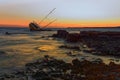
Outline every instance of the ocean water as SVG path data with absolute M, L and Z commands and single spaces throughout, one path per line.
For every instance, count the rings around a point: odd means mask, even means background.
M 59 39 L 55 39 L 51 37 L 48 37 L 55 33 L 57 32 L 55 31 L 46 31 L 38 32 L 40 31 L 34 32 L 30 32 L 29 29 L 25 28 L 0 28 L 0 73 L 6 72 L 10 71 L 9 72 L 16 70 L 20 68 L 23 68 L 26 63 L 34 61 L 39 58 L 44 56 L 45 55 L 49 55 L 56 58 L 66 60 L 64 61 L 71 62 L 72 59 L 76 58 L 80 59 L 85 58 L 89 60 L 91 60 L 97 58 L 101 58 L 105 63 L 109 63 L 110 61 L 110 59 L 115 59 L 120 60 L 120 59 L 112 57 L 97 56 L 85 53 L 81 51 L 78 51 L 66 49 L 60 49 L 59 46 L 64 45 L 79 45 L 79 47 L 81 43 L 72 44 L 64 42 L 63 40 Z M 74 54 L 78 54 L 79 53 L 80 55 L 76 57 L 71 57 L 66 55 L 65 53 L 70 52 L 71 50 Z M 80 31 L 87 30 L 92 30 L 92 29 L 75 29 L 77 30 L 68 29 L 69 32 L 74 32 L 79 33 Z M 110 29 L 94 29 L 93 30 L 102 31 L 120 31 L 120 29 L 114 29 L 116 30 Z M 10 35 L 5 35 L 5 32 L 13 33 Z M 118 63 L 119 65 L 119 62 Z

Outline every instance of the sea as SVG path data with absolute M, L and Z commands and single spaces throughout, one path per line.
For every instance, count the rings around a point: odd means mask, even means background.
M 52 35 L 56 33 L 59 29 L 53 28 L 52 30 L 54 31 L 36 31 L 32 32 L 27 28 L 20 28 L 0 27 L 0 73 L 6 73 L 19 70 L 19 69 L 23 69 L 26 63 L 32 62 L 44 56 L 45 55 L 50 55 L 52 57 L 59 58 L 57 59 L 62 59 L 67 62 L 71 62 L 71 60 L 75 58 L 82 59 L 84 58 L 88 60 L 91 60 L 99 58 L 102 59 L 107 65 L 111 60 L 118 61 L 115 63 L 119 64 L 120 62 L 117 60 L 120 60 L 119 58 L 108 56 L 99 56 L 90 54 L 80 51 L 67 49 L 63 49 L 59 48 L 59 46 L 64 45 L 75 45 L 80 46 L 80 43 L 67 43 L 63 40 L 61 39 L 57 39 L 50 37 Z M 81 31 L 113 31 L 120 32 L 120 28 L 83 28 L 79 29 L 64 29 L 70 32 L 79 33 Z M 78 54 L 79 53 L 80 55 L 73 57 L 67 55 L 65 54 L 72 51 L 74 54 Z M 7 32 L 11 34 L 6 35 L 5 33 Z M 62 29 L 61 27 L 60 29 Z

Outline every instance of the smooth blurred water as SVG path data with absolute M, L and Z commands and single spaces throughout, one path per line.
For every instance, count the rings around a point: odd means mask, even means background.
M 64 49 L 60 49 L 59 46 L 67 43 L 60 39 L 55 39 L 47 36 L 50 36 L 55 33 L 57 32 L 55 31 L 51 31 L 35 32 L 31 32 L 26 28 L 0 28 L 0 72 L 5 72 L 15 70 L 18 68 L 22 68 L 26 63 L 33 61 L 41 57 L 42 57 L 47 54 L 54 57 L 58 58 L 63 59 L 66 61 L 70 62 L 73 58 L 77 58 L 75 57 L 71 57 L 66 55 L 65 53 L 66 53 L 73 50 Z M 109 63 L 111 58 L 115 59 L 117 58 L 111 57 L 95 56 L 96 55 L 87 54 L 79 51 L 75 51 L 74 49 L 74 54 L 79 53 L 82 55 L 77 57 L 78 58 L 83 58 L 83 57 L 89 60 L 95 58 L 99 58 L 103 59 L 105 63 Z M 14 33 L 10 35 L 5 35 L 5 32 Z M 78 32 L 81 30 L 75 30 L 73 31 L 69 31 L 72 32 Z M 70 45 L 80 45 L 78 44 L 67 44 Z

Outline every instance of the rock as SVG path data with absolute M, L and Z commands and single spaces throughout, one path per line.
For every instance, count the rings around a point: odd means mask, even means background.
M 111 61 L 109 64 L 109 66 L 115 66 L 116 64 L 115 63 Z
M 67 52 L 69 53 L 65 53 L 69 56 L 74 57 L 79 56 L 76 54 L 71 53 L 73 52 Z
M 91 62 L 96 63 L 98 64 L 103 63 L 103 60 L 99 58 L 98 58 L 95 60 Z
M 60 46 L 59 47 L 59 48 L 63 48 L 68 49 L 80 50 L 80 47 L 78 46 L 72 46 L 62 45 Z
M 66 40 L 68 42 L 79 42 L 80 40 L 80 34 L 78 33 L 70 33 L 65 30 L 59 30 L 58 29 L 57 34 L 53 34 L 52 38 L 53 37 L 62 38 Z
M 49 55 L 44 55 L 44 58 L 50 58 Z
M 66 39 L 67 42 L 79 42 L 80 40 L 80 34 L 76 33 L 69 33 Z
M 0 51 L 0 56 L 5 55 L 6 55 L 6 52 L 2 51 Z
M 80 61 L 77 59 L 73 59 L 72 62 L 73 65 L 76 66 L 80 66 Z
M 45 80 L 49 79 L 49 78 L 48 74 L 42 71 L 38 72 L 37 72 L 31 76 L 33 77 L 33 78 L 38 80 L 42 80 L 45 79 L 43 80 L 47 79 Z
M 72 63 L 68 63 L 62 60 L 50 58 L 50 56 L 46 55 L 38 62 L 38 61 L 32 63 L 28 63 L 26 67 L 28 67 L 23 70 L 25 71 L 19 71 L 16 73 L 12 74 L 13 75 L 15 76 L 11 76 L 11 74 L 8 74 L 9 75 L 6 74 L 2 76 L 0 76 L 0 80 L 29 80 L 27 79 L 32 80 L 115 80 L 115 78 L 120 78 L 120 76 L 117 75 L 120 75 L 120 65 L 116 64 L 113 62 L 112 62 L 108 65 L 107 65 L 103 63 L 102 64 L 100 59 L 96 59 L 101 62 L 96 64 L 87 60 L 81 61 L 80 62 L 77 58 L 72 60 Z M 29 72 L 34 71 L 30 74 L 26 72 L 29 71 Z M 45 61 L 45 58 L 48 58 L 48 61 Z M 27 69 L 28 68 L 30 69 Z
M 10 35 L 10 33 L 9 32 L 5 32 L 6 35 Z
M 58 29 L 57 34 L 53 34 L 52 37 L 54 37 L 66 39 L 66 37 L 67 37 L 69 33 L 65 30 L 59 30 Z
M 57 33 L 57 37 L 61 38 L 65 38 L 64 39 L 68 36 L 69 33 L 65 30 L 58 30 Z

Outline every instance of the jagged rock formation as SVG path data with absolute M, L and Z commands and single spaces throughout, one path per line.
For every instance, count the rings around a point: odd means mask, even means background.
M 36 62 L 28 63 L 25 65 L 25 69 L 22 71 L 18 71 L 14 73 L 1 75 L 0 78 L 0 80 L 119 80 L 120 78 L 120 65 L 115 64 L 114 62 L 110 62 L 110 64 L 108 65 L 104 64 L 101 59 L 101 61 L 93 61 L 91 62 L 86 60 L 80 61 L 77 59 L 73 59 L 71 63 L 66 63 L 65 61 L 56 59 L 54 58 L 52 58 L 47 55 L 45 57 L 38 60 Z
M 58 34 L 54 34 L 53 37 L 62 38 L 68 42 L 72 42 L 77 43 L 75 42 L 80 42 L 87 46 L 87 47 L 91 49 L 88 50 L 83 50 L 86 52 L 98 55 L 108 55 L 120 57 L 120 32 L 107 32 L 91 31 L 80 31 L 80 33 L 70 33 L 64 30 L 60 30 L 56 33 Z

